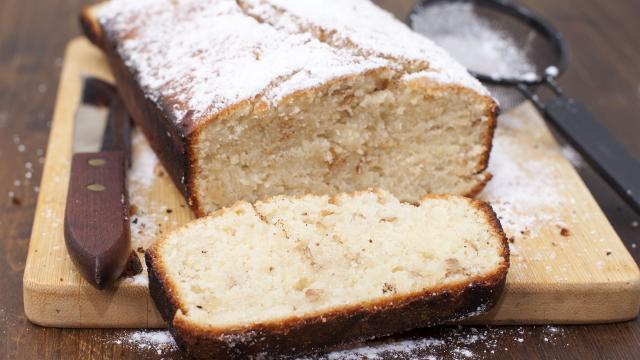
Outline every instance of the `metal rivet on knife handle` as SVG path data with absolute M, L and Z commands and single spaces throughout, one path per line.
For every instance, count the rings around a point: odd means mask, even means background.
M 87 189 L 96 192 L 101 192 L 106 190 L 106 188 L 104 185 L 98 184 L 92 184 L 87 186 Z
M 95 167 L 100 167 L 105 165 L 106 164 L 106 160 L 97 158 L 95 159 L 90 159 L 88 162 L 89 165 Z

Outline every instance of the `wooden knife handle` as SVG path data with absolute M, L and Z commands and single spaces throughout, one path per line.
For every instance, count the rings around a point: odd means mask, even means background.
M 75 154 L 72 160 L 70 181 L 66 205 L 64 229 L 67 249 L 76 266 L 86 280 L 100 290 L 120 276 L 125 267 L 131 248 L 129 220 L 129 207 L 126 180 L 126 157 L 123 151 L 110 151 L 94 153 Z

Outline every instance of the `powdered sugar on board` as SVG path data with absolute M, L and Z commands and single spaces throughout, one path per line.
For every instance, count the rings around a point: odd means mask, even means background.
M 133 162 L 128 174 L 128 177 L 132 186 L 137 187 L 149 187 L 152 185 L 157 173 L 156 168 L 159 163 L 158 159 L 141 132 L 136 129 L 132 133 L 132 156 Z M 137 191 L 133 191 L 131 195 L 136 197 Z
M 162 165 L 142 133 L 135 128 L 132 133 L 132 163 L 128 173 L 128 180 L 129 200 L 131 208 L 130 220 L 132 248 L 137 251 L 139 256 L 143 255 L 144 251 L 160 236 L 167 230 L 178 226 L 182 223 L 174 218 L 175 211 L 164 202 L 151 199 L 151 192 L 159 181 L 170 182 Z M 123 279 L 123 284 L 138 286 L 148 286 L 148 281 L 145 262 L 142 261 L 144 271 L 136 276 Z M 186 204 L 181 205 L 186 208 Z
M 583 157 L 571 146 L 569 145 L 565 145 L 561 147 L 561 149 L 562 153 L 565 157 L 574 167 L 579 168 L 583 167 L 585 166 Z
M 164 171 L 157 157 L 140 131 L 135 130 L 132 134 L 132 166 L 128 173 L 129 185 L 129 199 L 132 209 L 130 219 L 132 239 L 132 246 L 135 250 L 140 247 L 144 249 L 148 248 L 158 235 L 158 226 L 164 221 L 165 214 L 159 211 L 162 205 L 148 199 L 148 193 L 159 173 Z
M 571 281 L 579 267 L 588 266 L 592 269 L 610 267 L 618 260 L 605 244 L 611 245 L 611 241 L 603 239 L 608 236 L 591 225 L 590 219 L 595 219 L 603 214 L 596 210 L 587 211 L 584 202 L 577 187 L 580 181 L 567 162 L 562 150 L 544 127 L 543 120 L 530 114 L 535 111 L 531 104 L 517 108 L 500 117 L 488 170 L 495 176 L 480 195 L 481 199 L 489 202 L 498 216 L 509 240 L 511 253 L 510 279 L 522 279 L 524 273 L 535 273 L 539 278 L 558 283 Z M 584 246 L 576 247 L 576 240 L 581 240 Z M 595 262 L 592 256 L 599 256 Z
M 563 157 L 557 147 L 540 144 L 529 129 L 537 125 L 530 122 L 539 120 L 530 120 L 524 117 L 506 114 L 500 117 L 495 137 L 489 165 L 489 170 L 494 176 L 480 196 L 484 200 L 490 202 L 497 214 L 506 233 L 509 238 L 536 237 L 541 227 L 552 226 L 564 226 L 574 221 L 573 216 L 562 215 L 564 205 L 571 205 L 576 202 L 565 194 L 566 184 L 558 174 L 557 162 L 550 159 Z

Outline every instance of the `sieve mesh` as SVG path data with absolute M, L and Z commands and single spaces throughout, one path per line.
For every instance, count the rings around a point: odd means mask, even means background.
M 500 6 L 495 6 L 495 1 L 430 0 L 422 2 L 411 15 L 409 21 L 414 30 L 430 38 L 444 48 L 475 75 L 480 77 L 492 93 L 499 101 L 503 110 L 512 108 L 523 102 L 525 98 L 518 89 L 513 86 L 513 82 L 542 80 L 548 72 L 555 74 L 554 65 L 560 61 L 560 55 L 546 34 L 522 17 L 517 17 Z M 499 83 L 504 80 L 511 80 L 510 84 Z

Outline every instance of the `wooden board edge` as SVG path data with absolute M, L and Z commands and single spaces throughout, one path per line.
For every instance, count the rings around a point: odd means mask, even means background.
M 165 326 L 149 295 L 148 289 L 141 287 L 118 287 L 102 290 L 98 290 L 90 286 L 80 287 L 69 284 L 55 286 L 28 281 L 23 284 L 23 298 L 25 315 L 29 321 L 37 325 L 45 327 L 76 328 L 164 328 Z
M 490 313 L 455 323 L 465 325 L 558 325 L 608 323 L 628 321 L 637 317 L 640 311 L 640 276 L 633 281 L 622 283 L 603 283 L 594 291 L 593 286 L 571 286 L 561 293 L 545 284 L 540 284 L 526 290 L 507 285 L 505 292 L 494 309 Z M 41 326 L 71 328 L 166 328 L 145 287 L 137 287 L 138 291 L 129 291 L 134 287 L 120 288 L 110 291 L 98 291 L 89 286 L 84 288 L 71 286 L 72 290 L 35 283 L 25 283 L 24 289 L 25 313 L 30 321 Z M 118 307 L 118 312 L 131 315 L 116 320 L 101 311 L 81 311 L 88 304 L 106 304 L 110 307 Z M 616 307 L 603 313 L 604 305 L 616 302 Z M 117 291 L 120 304 L 111 303 Z M 522 318 L 525 306 L 531 316 Z M 535 294 L 536 303 L 532 303 L 530 299 Z M 146 314 L 140 316 L 141 309 L 146 309 Z M 559 308 L 558 303 L 564 304 Z M 509 320 L 515 318 L 519 320 Z
M 561 292 L 547 284 L 528 284 L 526 290 L 523 286 L 506 284 L 504 293 L 497 304 L 489 313 L 460 322 L 466 325 L 542 325 L 597 324 L 622 322 L 632 320 L 640 316 L 640 273 L 624 282 L 617 282 L 582 285 L 578 284 L 566 285 Z M 529 300 L 535 295 L 536 302 Z M 617 305 L 611 308 L 612 303 Z

